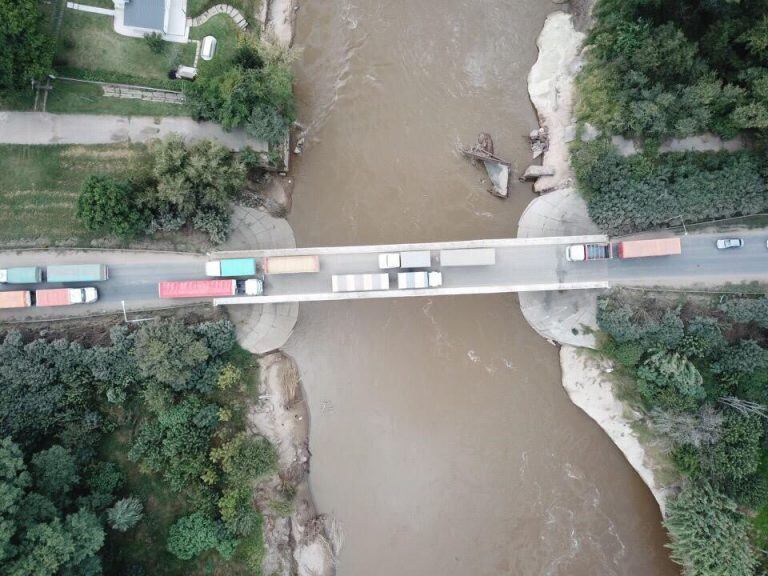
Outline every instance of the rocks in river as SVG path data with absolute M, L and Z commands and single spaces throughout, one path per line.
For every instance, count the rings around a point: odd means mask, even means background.
M 535 180 L 543 176 L 555 176 L 555 168 L 548 166 L 532 165 L 527 167 L 523 174 L 519 178 L 521 182 L 531 181 Z
M 546 127 L 541 127 L 541 128 L 533 130 L 529 133 L 529 139 L 534 159 L 537 158 L 549 149 L 549 142 L 548 131 Z

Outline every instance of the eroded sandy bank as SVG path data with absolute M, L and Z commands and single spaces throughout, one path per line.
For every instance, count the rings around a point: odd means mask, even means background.
M 575 28 L 572 15 L 556 11 L 548 16 L 537 42 L 539 56 L 528 77 L 530 96 L 542 126 L 549 131 L 549 149 L 544 154 L 543 165 L 555 167 L 555 175 L 539 179 L 536 183 L 537 192 L 558 191 L 552 196 L 546 194 L 535 199 L 520 219 L 518 235 L 523 236 L 573 234 L 574 227 L 590 229 L 595 225 L 588 221 L 585 204 L 573 187 L 573 174 L 570 166 L 568 141 L 574 133 L 574 79 L 582 64 L 582 46 L 585 36 Z M 596 327 L 596 292 L 587 291 L 577 294 L 520 295 L 521 308 L 527 320 L 541 335 L 561 345 L 560 356 L 563 385 L 572 400 L 606 432 L 654 495 L 663 514 L 665 509 L 666 489 L 657 482 L 654 471 L 660 469 L 633 429 L 633 424 L 639 417 L 617 398 L 608 374 L 611 365 L 596 352 L 570 345 L 595 346 L 594 338 L 589 332 L 579 333 L 581 326 Z M 565 322 L 551 320 L 562 317 Z

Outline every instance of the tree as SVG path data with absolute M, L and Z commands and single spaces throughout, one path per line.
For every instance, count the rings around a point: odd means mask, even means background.
M 725 486 L 732 481 L 739 481 L 755 473 L 760 463 L 760 448 L 763 435 L 763 429 L 760 417 L 755 415 L 745 415 L 729 411 L 725 416 L 720 432 L 719 441 L 710 448 L 701 452 L 701 469 L 716 486 Z
M 89 175 L 83 183 L 78 201 L 77 215 L 89 230 L 110 233 L 122 238 L 131 238 L 145 230 L 147 223 L 147 218 L 144 209 L 135 201 L 136 193 L 129 182 L 103 175 Z
M 686 410 L 697 406 L 705 397 L 702 377 L 697 368 L 684 356 L 678 353 L 661 350 L 651 355 L 637 370 L 638 382 L 638 388 L 645 401 L 651 406 L 656 406 L 666 409 L 679 409 Z
M 32 80 L 42 79 L 50 70 L 54 52 L 54 43 L 47 30 L 47 26 L 40 11 L 41 4 L 36 0 L 5 0 L 0 3 L 0 43 L 4 48 L 0 53 L 0 88 L 17 88 L 29 86 Z
M 688 484 L 680 494 L 668 504 L 668 515 L 664 523 L 672 538 L 669 545 L 672 560 L 681 565 L 685 576 L 752 576 L 757 560 L 748 540 L 749 525 L 745 517 L 738 513 L 733 502 L 706 484 Z
M 206 361 L 210 354 L 208 348 L 196 337 L 194 333 L 182 324 L 172 321 L 145 323 L 137 334 L 134 352 L 138 366 L 144 376 L 152 378 L 177 390 L 184 390 L 192 375 L 193 369 Z
M 32 457 L 31 462 L 35 486 L 38 491 L 47 496 L 57 503 L 63 503 L 72 489 L 80 480 L 77 470 L 77 466 L 73 457 L 66 449 L 58 445 L 54 445 L 49 449 L 39 452 Z
M 143 516 L 143 506 L 140 500 L 135 497 L 128 497 L 117 501 L 113 507 L 107 510 L 107 520 L 112 528 L 121 532 L 125 532 L 136 525 L 140 521 Z
M 207 550 L 214 549 L 219 545 L 220 528 L 213 519 L 199 511 L 178 519 L 169 529 L 167 544 L 168 551 L 181 560 L 189 560 Z
M 158 32 L 152 32 L 144 34 L 144 38 L 150 50 L 151 51 L 156 54 L 161 54 L 165 51 L 166 43 L 163 39 L 162 35 Z

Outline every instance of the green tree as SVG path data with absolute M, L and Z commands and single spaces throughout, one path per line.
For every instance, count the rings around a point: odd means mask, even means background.
M 135 497 L 128 497 L 117 501 L 113 507 L 107 510 L 107 519 L 109 524 L 112 528 L 121 532 L 125 532 L 136 525 L 140 521 L 143 516 L 143 506 L 140 500 Z
M 37 0 L 2 0 L 0 5 L 0 44 L 4 47 L 0 54 L 0 88 L 17 88 L 29 86 L 32 80 L 42 79 L 50 70 L 54 52 L 54 43 L 47 30 L 47 26 L 40 11 L 41 5 Z
M 664 524 L 670 535 L 671 558 L 683 567 L 683 575 L 691 576 L 752 576 L 758 562 L 748 540 L 749 525 L 747 519 L 736 511 L 736 504 L 706 484 L 701 485 L 691 484 L 684 488 L 680 495 L 668 503 L 668 514 Z
M 725 416 L 724 421 L 719 433 L 719 441 L 710 448 L 702 452 L 700 459 L 703 472 L 719 487 L 726 487 L 730 482 L 742 480 L 756 472 L 760 463 L 760 449 L 763 432 L 762 424 L 758 415 L 745 415 L 729 411 Z
M 651 355 L 637 370 L 638 382 L 638 388 L 645 401 L 651 406 L 657 406 L 664 409 L 690 409 L 701 403 L 705 396 L 702 376 L 696 367 L 682 354 L 660 350 Z
M 134 352 L 139 369 L 145 377 L 152 378 L 177 390 L 184 390 L 190 379 L 194 369 L 206 361 L 210 354 L 205 344 L 198 339 L 193 332 L 180 323 L 164 321 L 144 324 L 137 334 Z
M 214 520 L 202 512 L 198 511 L 177 520 L 169 529 L 167 544 L 168 551 L 181 560 L 189 560 L 205 551 L 217 548 L 219 541 L 220 529 Z
M 38 491 L 47 496 L 56 503 L 63 503 L 73 488 L 80 481 L 75 460 L 71 453 L 61 446 L 55 445 L 48 449 L 37 453 L 32 457 L 31 462 L 35 486 Z
M 150 33 L 146 33 L 144 36 L 145 41 L 151 51 L 156 54 L 161 54 L 165 51 L 166 47 L 166 43 L 163 39 L 162 35 L 158 32 L 152 32 Z
M 136 193 L 128 181 L 119 180 L 111 176 L 101 175 L 89 175 L 83 183 L 78 201 L 77 215 L 89 230 L 110 233 L 122 238 L 131 238 L 144 231 L 147 225 L 147 218 L 144 209 L 138 205 L 135 199 Z

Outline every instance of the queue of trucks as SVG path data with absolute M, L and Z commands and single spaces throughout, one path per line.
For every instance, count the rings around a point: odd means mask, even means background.
M 80 283 L 104 281 L 109 278 L 109 271 L 107 266 L 102 264 L 78 264 L 76 265 L 53 265 L 45 268 L 39 267 L 20 267 L 0 269 L 0 284 Z M 64 306 L 79 304 L 90 304 L 98 301 L 98 291 L 94 286 L 74 287 L 50 288 L 31 290 L 16 290 L 0 291 L 0 309 L 32 307 L 41 307 Z

